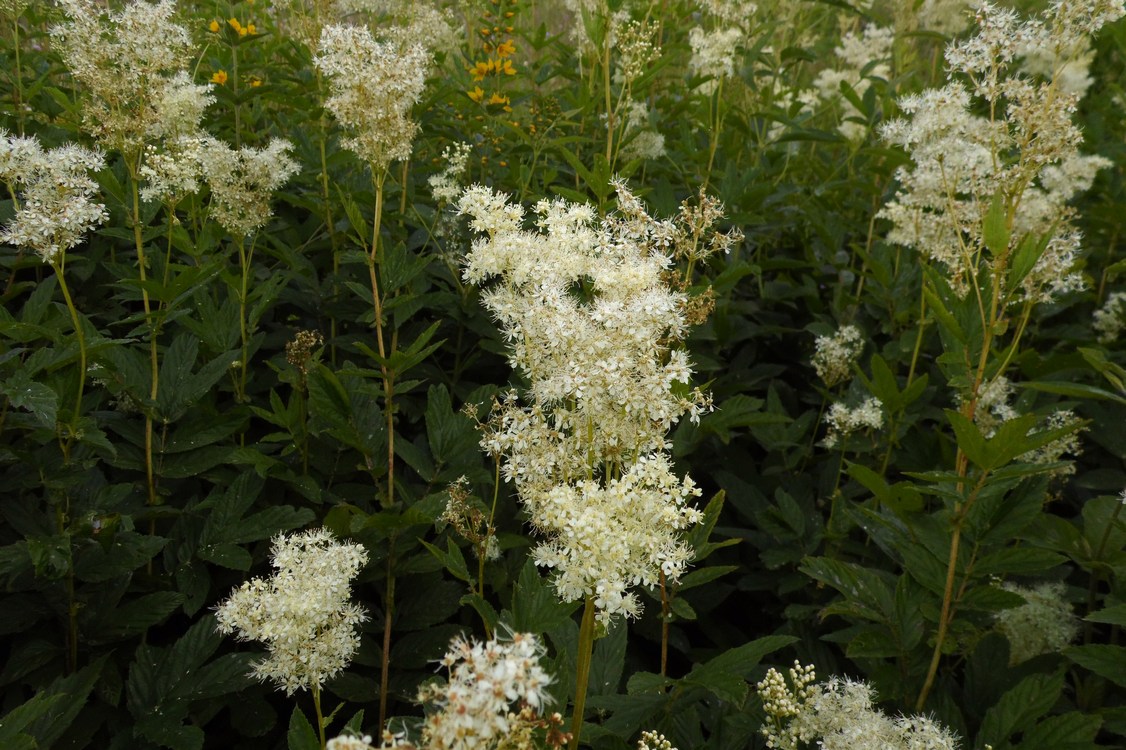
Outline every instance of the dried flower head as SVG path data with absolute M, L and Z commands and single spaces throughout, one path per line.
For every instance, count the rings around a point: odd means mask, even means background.
M 13 136 L 0 128 L 0 181 L 6 183 L 15 195 L 15 216 L 0 232 L 0 242 L 34 250 L 44 262 L 52 264 L 60 260 L 64 252 L 81 242 L 86 232 L 104 222 L 108 215 L 103 205 L 93 200 L 99 186 L 89 175 L 89 171 L 101 169 L 104 163 L 102 153 L 71 144 L 44 151 L 36 138 Z
M 229 598 L 216 608 L 218 630 L 225 634 L 236 633 L 239 640 L 258 640 L 267 645 L 269 656 L 255 665 L 252 675 L 261 680 L 272 680 L 289 695 L 300 689 L 319 690 L 324 683 L 347 666 L 359 644 L 356 626 L 367 619 L 362 609 L 349 601 L 351 582 L 367 561 L 367 554 L 362 545 L 337 542 L 331 533 L 322 528 L 288 536 L 280 535 L 274 538 L 270 558 L 276 573 L 269 579 L 255 578 L 234 590 Z
M 324 343 L 323 335 L 318 331 L 310 330 L 303 330 L 297 332 L 292 340 L 286 344 L 286 358 L 288 363 L 298 369 L 303 378 L 307 375 L 310 363 L 315 349 Z

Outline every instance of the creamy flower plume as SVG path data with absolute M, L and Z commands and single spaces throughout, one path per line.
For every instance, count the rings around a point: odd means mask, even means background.
M 459 210 L 470 217 L 470 226 L 484 236 L 475 241 L 465 263 L 465 280 L 483 287 L 482 301 L 499 323 L 510 352 L 510 362 L 529 382 L 526 405 L 514 390 L 499 400 L 481 446 L 504 459 L 504 476 L 514 483 L 535 527 L 547 538 L 535 551 L 537 563 L 555 569 L 557 590 L 563 599 L 593 598 L 603 620 L 620 613 L 635 615 L 639 606 L 629 587 L 655 583 L 661 574 L 675 581 L 692 555 L 676 537 L 699 516 L 685 504 L 698 493 L 689 479 L 677 480 L 665 455 L 668 429 L 686 414 L 695 420 L 711 406 L 706 394 L 688 387 L 692 372 L 686 353 L 679 346 L 689 326 L 690 299 L 670 286 L 674 256 L 696 263 L 738 241 L 738 233 L 717 234 L 711 227 L 723 211 L 719 202 L 703 199 L 699 207 L 683 209 L 678 222 L 654 220 L 624 185 L 618 184 L 619 212 L 598 221 L 591 206 L 543 200 L 536 207 L 537 232 L 522 229 L 523 210 L 487 188 L 473 186 L 460 197 Z
M 339 543 L 328 530 L 316 529 L 288 536 L 280 535 L 273 540 L 271 555 L 275 574 L 269 579 L 256 578 L 235 589 L 229 598 L 216 609 L 218 630 L 224 634 L 237 633 L 240 640 L 260 640 L 268 646 L 269 656 L 255 665 L 253 675 L 262 680 L 271 680 L 290 695 L 301 689 L 317 689 L 347 666 L 360 642 L 355 627 L 367 619 L 362 609 L 349 601 L 351 581 L 368 560 L 363 545 Z
M 376 41 L 366 27 L 332 25 L 323 29 L 316 64 L 329 81 L 331 94 L 324 104 L 347 132 L 342 144 L 369 164 L 374 172 L 384 172 L 392 162 L 408 158 L 419 125 L 410 118 L 410 110 L 420 99 L 431 57 L 422 44 L 405 42 L 399 43 Z
M 1079 624 L 1070 604 L 1064 597 L 1066 590 L 1065 584 L 1057 582 L 1045 582 L 1030 588 L 1007 582 L 1001 585 L 1007 591 L 1017 594 L 1025 599 L 1025 604 L 1003 610 L 996 615 L 997 628 L 1003 633 L 1010 643 L 1010 664 L 1018 664 L 1040 654 L 1059 652 L 1069 645 L 1079 634 Z
M 1079 252 L 1080 235 L 1070 224 L 1075 212 L 1067 203 L 1078 193 L 1089 188 L 1095 172 L 1109 164 L 1104 158 L 1080 155 L 1081 133 L 1071 120 L 1077 104 L 1076 85 L 1068 82 L 1070 61 L 1085 48 L 1087 35 L 1124 14 L 1122 0 L 1086 0 L 1056 3 L 1053 12 L 1040 19 L 1022 20 L 1016 12 L 983 3 L 977 12 L 978 33 L 947 48 L 945 57 L 955 79 L 943 87 L 904 98 L 899 104 L 907 117 L 885 125 L 884 138 L 908 151 L 915 165 L 897 170 L 900 189 L 879 215 L 893 222 L 887 240 L 919 250 L 946 269 L 953 287 L 961 295 L 978 283 L 982 263 L 1006 262 L 1026 238 L 1043 238 L 1044 248 L 1017 287 L 1005 290 L 1005 301 L 1043 302 L 1081 287 L 1082 279 L 1072 270 Z M 1000 196 L 1010 232 L 1008 247 L 987 252 L 982 227 L 995 197 Z M 1040 50 L 1041 81 L 1023 78 L 1012 69 L 1020 55 L 1031 49 Z M 977 114 L 976 98 L 985 99 L 990 116 Z
M 193 46 L 188 29 L 174 22 L 175 8 L 174 0 L 163 0 L 153 3 L 135 0 L 118 11 L 108 12 L 91 0 L 59 0 L 67 20 L 51 30 L 51 36 L 72 75 L 84 85 L 90 96 L 84 107 L 84 125 L 106 148 L 135 154 L 147 143 L 166 136 L 171 137 L 196 130 L 203 110 L 210 103 L 209 86 L 193 85 L 184 69 L 191 59 Z
M 875 692 L 868 683 L 832 676 L 828 681 L 817 683 L 814 668 L 796 663 L 789 671 L 790 683 L 773 667 L 757 687 L 767 718 L 762 730 L 768 748 L 779 750 L 795 750 L 804 744 L 827 750 L 957 750 L 959 744 L 956 736 L 936 721 L 920 715 L 891 717 L 874 707 Z
M 202 173 L 211 188 L 210 214 L 230 233 L 237 236 L 245 236 L 257 230 L 267 222 L 272 214 L 269 204 L 273 192 L 299 170 L 298 164 L 288 155 L 293 145 L 284 139 L 273 139 L 263 148 L 244 147 L 236 149 L 214 138 L 204 137 L 198 153 Z
M 0 232 L 0 242 L 34 250 L 45 263 L 57 262 L 63 253 L 81 242 L 86 232 L 104 222 L 108 215 L 103 205 L 93 200 L 98 191 L 98 186 L 88 173 L 103 168 L 104 159 L 101 153 L 73 144 L 44 151 L 36 138 L 12 136 L 0 128 L 0 182 L 6 183 L 15 194 L 15 216 Z

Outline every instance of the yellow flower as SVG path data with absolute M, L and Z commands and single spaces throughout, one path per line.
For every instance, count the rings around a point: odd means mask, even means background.
M 504 96 L 497 92 L 493 92 L 486 104 L 489 105 L 505 105 L 506 107 L 510 104 L 510 100 L 508 96 Z
M 510 56 L 515 53 L 516 48 L 511 40 L 506 40 L 497 45 L 496 52 L 497 56 L 501 58 L 505 58 Z
M 478 61 L 468 71 L 472 76 L 474 81 L 481 81 L 486 75 L 490 73 L 490 65 L 491 61 L 487 62 Z
M 255 25 L 252 23 L 247 25 L 246 30 L 251 35 L 256 35 L 257 31 Z
M 502 64 L 498 63 L 497 67 L 499 72 L 508 75 L 515 75 L 517 71 L 514 67 L 511 60 L 505 59 Z
M 471 100 L 478 103 L 482 101 L 485 92 L 478 86 L 472 90 L 467 92 L 468 95 Z
M 217 33 L 220 29 L 220 25 L 218 21 L 213 19 L 210 23 L 208 27 L 210 32 Z
M 245 35 L 245 31 L 240 23 L 237 19 L 232 17 L 233 18 L 228 19 L 228 23 L 234 31 L 241 35 Z
M 257 76 L 252 75 L 248 77 L 248 82 L 251 87 L 256 87 L 261 86 L 262 82 Z
M 225 85 L 228 80 L 228 75 L 225 70 L 220 70 L 212 74 L 211 81 L 219 85 Z

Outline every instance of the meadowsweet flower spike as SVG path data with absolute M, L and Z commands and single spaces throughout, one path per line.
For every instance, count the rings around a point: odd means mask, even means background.
M 298 164 L 288 155 L 293 145 L 285 139 L 271 139 L 264 148 L 243 147 L 235 150 L 223 142 L 209 136 L 203 138 L 198 155 L 202 172 L 211 188 L 210 214 L 230 233 L 237 236 L 249 235 L 266 224 L 272 214 L 269 204 L 273 192 L 299 170 Z
M 509 640 L 495 639 L 484 642 L 456 637 L 440 663 L 449 671 L 448 683 L 429 683 L 420 689 L 417 700 L 430 709 L 422 730 L 419 746 L 431 750 L 489 750 L 499 747 L 532 747 L 513 741 L 514 737 L 529 735 L 532 729 L 547 726 L 537 715 L 553 698 L 545 691 L 553 679 L 538 663 L 545 651 L 537 636 L 526 633 L 514 633 Z
M 863 350 L 864 340 L 861 332 L 856 326 L 844 325 L 833 336 L 818 336 L 815 340 L 815 353 L 812 359 L 812 363 L 818 375 L 827 387 L 831 388 L 848 379 L 852 373 L 852 366 Z
M 104 222 L 108 216 L 104 206 L 94 200 L 99 186 L 88 174 L 104 167 L 104 157 L 100 152 L 71 144 L 44 151 L 36 138 L 13 136 L 0 128 L 0 182 L 6 183 L 16 191 L 16 212 L 11 221 L 0 230 L 0 242 L 34 250 L 45 263 L 54 264 L 67 251 L 81 242 L 86 232 Z
M 316 529 L 287 536 L 281 534 L 272 541 L 271 560 L 276 573 L 269 579 L 256 578 L 245 583 L 217 608 L 216 616 L 219 632 L 226 634 L 236 633 L 239 640 L 261 640 L 269 649 L 269 656 L 255 665 L 252 675 L 259 679 L 272 681 L 289 695 L 301 689 L 319 690 L 324 683 L 346 667 L 360 642 L 356 626 L 367 619 L 362 609 L 349 601 L 351 581 L 368 560 L 363 545 L 338 542 L 328 530 Z
M 1064 597 L 1067 588 L 1061 582 L 1045 582 L 1030 588 L 1007 582 L 1001 588 L 1024 597 L 1026 604 L 1003 610 L 996 615 L 997 628 L 1003 633 L 1010 643 L 1010 664 L 1015 665 L 1041 654 L 1059 652 L 1068 646 L 1079 634 L 1079 624 L 1070 604 Z
M 174 0 L 163 0 L 153 3 L 135 0 L 117 11 L 107 12 L 92 0 L 59 0 L 67 21 L 51 29 L 51 37 L 72 75 L 81 82 L 90 96 L 84 107 L 83 118 L 87 130 L 107 148 L 128 153 L 136 152 L 146 143 L 174 131 L 194 130 L 207 103 L 206 87 L 193 86 L 187 78 L 178 75 L 191 59 L 193 46 L 189 29 L 174 22 L 175 6 Z M 175 100 L 173 107 L 162 103 L 167 97 Z
M 377 42 L 366 27 L 333 25 L 323 29 L 315 64 L 329 80 L 331 94 L 324 104 L 348 134 L 341 143 L 371 166 L 374 173 L 384 172 L 392 162 L 408 158 L 419 125 L 410 118 L 410 110 L 421 97 L 431 57 L 422 44 L 405 41 L 401 44 Z

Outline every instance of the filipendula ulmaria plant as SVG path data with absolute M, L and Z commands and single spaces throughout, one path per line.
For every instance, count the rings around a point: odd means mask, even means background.
M 1035 431 L 1033 415 L 1007 421 L 992 434 L 981 422 L 990 390 L 1003 379 L 1025 333 L 1034 305 L 1081 287 L 1082 280 L 1074 267 L 1080 252 L 1080 235 L 1071 223 L 1075 213 L 1067 201 L 1090 186 L 1096 171 L 1109 162 L 1079 153 L 1082 135 L 1072 119 L 1079 98 L 1069 84 L 1068 63 L 1085 50 L 1089 36 L 1125 13 L 1121 0 L 1056 1 L 1043 17 L 1025 20 L 1015 12 L 982 2 L 977 11 L 977 34 L 946 47 L 950 83 L 899 101 L 907 117 L 887 124 L 883 136 L 906 150 L 914 163 L 897 170 L 900 189 L 879 215 L 893 222 L 888 241 L 918 250 L 929 267 L 923 295 L 940 324 L 946 354 L 939 360 L 956 394 L 957 410 L 947 411 L 959 444 L 953 474 L 939 483 L 938 494 L 949 498 L 951 537 L 945 586 L 932 657 L 915 707 L 922 708 L 932 687 L 965 581 L 958 587 L 959 545 L 970 514 L 978 500 L 1012 485 L 989 485 L 998 470 L 1078 428 L 1078 420 Z M 1016 64 L 1031 49 L 1049 61 L 1040 78 L 1024 76 Z
M 363 609 L 350 601 L 352 580 L 367 562 L 367 553 L 362 545 L 338 542 L 326 529 L 316 529 L 288 536 L 280 535 L 273 540 L 270 562 L 276 571 L 270 579 L 255 578 L 242 584 L 216 610 L 217 628 L 224 634 L 236 634 L 240 640 L 258 640 L 266 644 L 270 654 L 255 665 L 252 674 L 259 679 L 272 681 L 290 697 L 299 690 L 311 690 L 315 709 L 320 746 L 325 747 L 325 721 L 321 705 L 321 690 L 325 682 L 343 670 L 352 659 L 360 640 L 356 627 L 367 619 Z
M 499 323 L 509 348 L 509 362 L 529 384 L 524 394 L 511 390 L 498 401 L 481 447 L 503 460 L 504 478 L 513 483 L 540 541 L 532 553 L 537 565 L 551 569 L 556 590 L 562 601 L 583 601 L 571 746 L 578 745 L 596 623 L 608 624 L 616 615 L 637 616 L 641 606 L 631 588 L 678 580 L 694 554 L 681 535 L 701 517 L 689 502 L 700 493 L 689 476 L 677 477 L 669 455 L 668 431 L 685 413 L 694 421 L 711 406 L 709 396 L 688 385 L 693 371 L 682 345 L 694 307 L 689 297 L 674 287 L 674 258 L 694 257 L 706 248 L 723 249 L 738 233 L 702 240 L 688 213 L 683 224 L 652 219 L 624 185 L 618 183 L 618 212 L 598 220 L 592 206 L 545 200 L 535 206 L 537 231 L 523 229 L 524 210 L 489 188 L 474 186 L 465 191 L 457 206 L 478 236 L 465 260 L 464 279 L 483 288 L 482 302 Z

